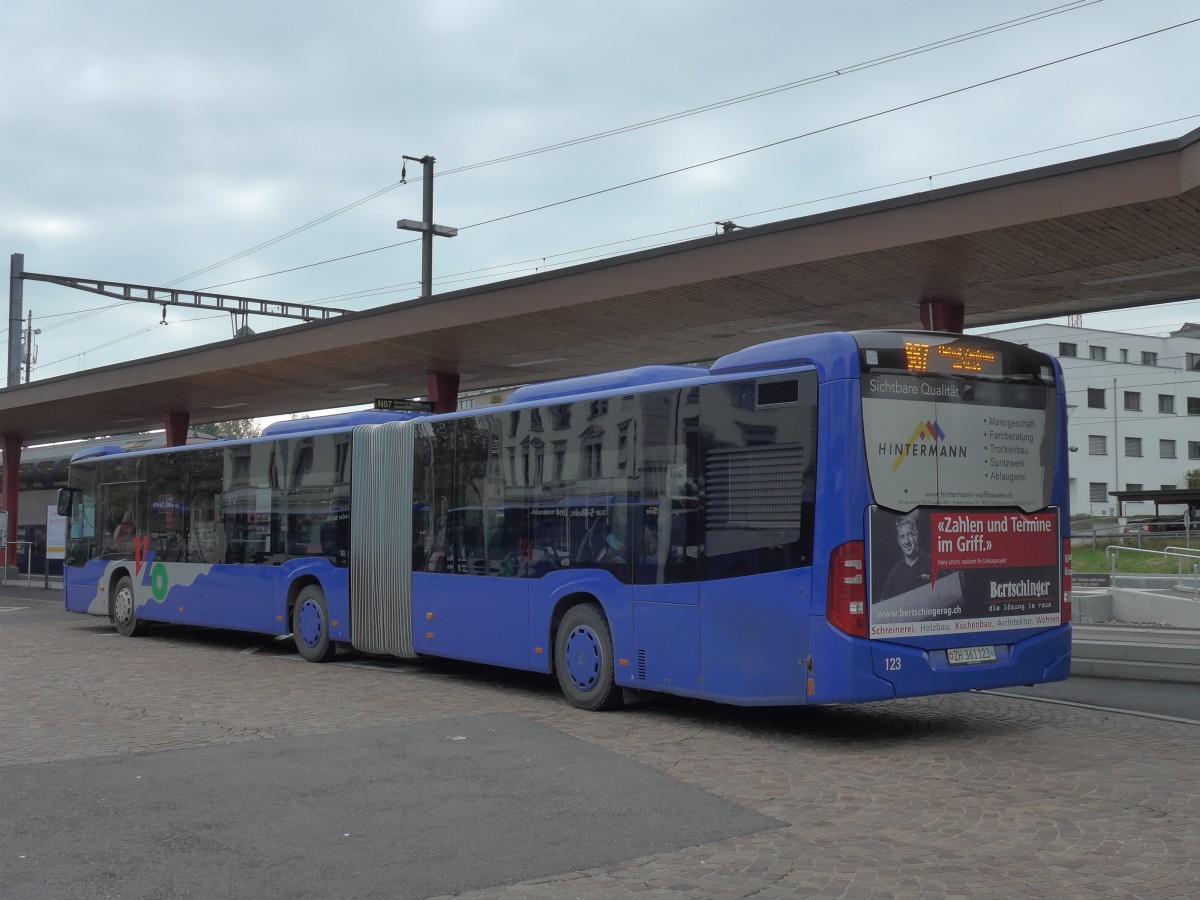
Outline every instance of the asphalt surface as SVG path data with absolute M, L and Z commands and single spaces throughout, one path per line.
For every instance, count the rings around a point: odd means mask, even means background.
M 47 898 L 95 895 L 114 885 L 131 896 L 192 896 L 198 886 L 210 897 L 327 897 L 329 884 L 356 884 L 356 896 L 425 897 L 584 869 L 779 827 L 783 823 L 688 786 L 621 756 L 512 714 L 459 717 L 425 723 L 77 761 L 12 767 L 0 783 L 0 809 L 25 809 L 27 814 L 5 822 L 6 839 L 54 865 L 17 868 L 5 882 L 5 896 Z M 104 826 L 84 839 L 77 827 L 81 810 L 92 810 Z M 69 798 L 69 802 L 35 803 L 34 798 Z M 314 879 L 312 865 L 321 858 L 321 879 Z
M 649 895 L 667 897 L 1184 897 L 1200 895 L 1200 796 L 1194 775 L 1200 742 L 1200 718 L 1186 700 L 1196 686 L 1081 679 L 1029 689 L 800 710 L 748 710 L 670 699 L 610 714 L 585 713 L 567 706 L 549 678 L 453 663 L 386 661 L 346 656 L 327 666 L 299 662 L 288 643 L 228 632 L 163 627 L 139 639 L 120 638 L 104 620 L 64 613 L 56 592 L 0 587 L 0 896 L 7 900 L 126 898 L 535 898 Z

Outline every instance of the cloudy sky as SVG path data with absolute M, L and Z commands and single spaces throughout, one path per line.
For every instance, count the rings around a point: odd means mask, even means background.
M 419 294 L 420 244 L 394 222 L 421 217 L 420 165 L 409 163 L 401 185 L 403 155 L 437 157 L 435 219 L 462 232 L 435 245 L 435 293 L 713 233 L 718 220 L 760 224 L 1176 137 L 1200 125 L 1194 63 L 1200 6 L 1192 0 L 840 0 L 656 0 L 571 3 L 560 0 L 345 0 L 341 3 L 117 0 L 101 4 L 45 0 L 5 7 L 0 77 L 0 248 L 24 254 L 27 271 L 363 309 L 407 300 Z M 231 337 L 228 314 L 161 309 L 30 282 L 24 304 L 40 330 L 35 380 Z M 1090 326 L 1160 333 L 1200 314 L 1196 303 L 1136 313 L 1088 316 Z M 254 317 L 257 332 L 292 323 Z

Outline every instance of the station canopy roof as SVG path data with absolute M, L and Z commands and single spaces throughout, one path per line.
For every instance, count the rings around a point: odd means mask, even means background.
M 641 365 L 711 359 L 752 344 L 812 331 L 920 327 L 919 303 L 932 299 L 965 306 L 965 326 L 997 326 L 1035 318 L 1125 308 L 1200 297 L 1200 128 L 1181 138 L 1053 166 L 742 230 L 362 312 L 0 390 L 0 429 L 31 443 L 163 427 L 165 412 L 187 413 L 193 425 L 426 395 L 428 372 L 457 373 L 461 391 L 519 384 Z
M 1200 509 L 1200 490 L 1189 488 L 1177 488 L 1175 489 L 1143 490 L 1111 491 L 1110 495 L 1116 498 L 1121 505 L 1128 502 L 1140 502 L 1149 501 L 1154 503 L 1156 516 L 1160 513 L 1161 506 L 1169 506 L 1186 505 L 1189 510 Z

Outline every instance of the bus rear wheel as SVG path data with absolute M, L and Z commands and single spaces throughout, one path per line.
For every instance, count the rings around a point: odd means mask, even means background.
M 129 576 L 122 576 L 118 581 L 111 596 L 111 618 L 118 632 L 123 636 L 130 637 L 145 635 L 149 628 L 149 624 L 138 618 L 136 608 L 136 600 L 133 583 Z
M 336 646 L 329 636 L 329 617 L 324 594 L 320 587 L 315 585 L 309 585 L 301 589 L 296 600 L 292 616 L 292 627 L 294 643 L 301 657 L 310 662 L 326 662 L 336 654 Z
M 555 670 L 560 687 L 570 703 L 578 708 L 593 711 L 617 708 L 622 705 L 622 693 L 615 683 L 611 631 L 603 612 L 597 604 L 588 602 L 577 605 L 568 610 L 560 623 L 555 640 Z

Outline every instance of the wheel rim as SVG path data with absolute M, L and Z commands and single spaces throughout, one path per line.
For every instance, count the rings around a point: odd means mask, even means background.
M 117 591 L 114 600 L 114 618 L 117 623 L 122 625 L 126 624 L 131 620 L 133 611 L 133 597 L 132 592 L 127 588 L 123 588 Z
M 582 691 L 587 691 L 595 687 L 599 680 L 602 662 L 602 648 L 597 634 L 588 626 L 582 625 L 575 628 L 567 638 L 565 652 L 568 673 L 575 686 Z
M 305 645 L 311 648 L 316 647 L 321 641 L 324 630 L 324 625 L 321 610 L 318 604 L 311 600 L 305 600 L 301 606 L 298 620 L 300 636 Z

